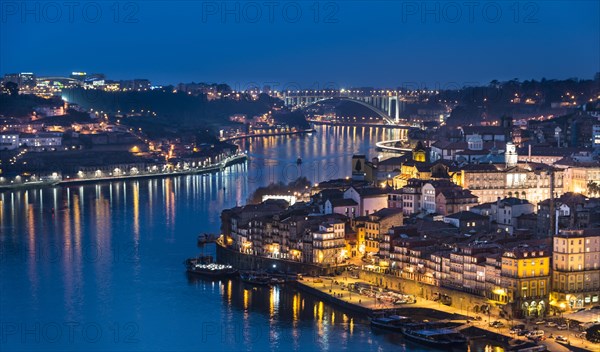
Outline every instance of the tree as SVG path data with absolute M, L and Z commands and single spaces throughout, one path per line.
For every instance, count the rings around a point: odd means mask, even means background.
M 17 83 L 11 81 L 6 83 L 5 82 L 5 87 L 8 91 L 11 96 L 15 96 L 18 95 L 19 90 L 18 85 Z
M 586 338 L 590 341 L 596 343 L 600 342 L 600 325 L 594 325 L 586 330 Z
M 600 185 L 593 181 L 589 181 L 587 185 L 588 196 L 589 195 L 598 195 L 599 192 L 600 194 Z

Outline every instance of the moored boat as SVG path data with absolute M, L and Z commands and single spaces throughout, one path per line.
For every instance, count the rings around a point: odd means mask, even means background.
M 242 272 L 241 271 L 240 276 L 241 281 L 249 284 L 261 286 L 266 286 L 270 284 L 271 284 L 271 278 L 267 275 L 262 273 L 250 272 Z
M 231 277 L 237 275 L 238 271 L 230 265 L 213 263 L 204 264 L 196 263 L 194 264 L 188 265 L 187 272 L 191 274 L 201 275 L 209 277 Z
M 413 322 L 410 318 L 402 316 L 392 315 L 394 316 L 376 318 L 372 318 L 370 322 L 372 327 L 398 332 L 401 332 L 402 328 L 408 323 Z
M 416 330 L 409 328 L 403 328 L 401 331 L 404 336 L 409 339 L 418 342 L 432 346 L 442 347 L 449 346 L 454 346 L 465 345 L 467 342 L 467 338 L 461 333 L 455 330 L 446 328 L 434 329 L 424 329 Z

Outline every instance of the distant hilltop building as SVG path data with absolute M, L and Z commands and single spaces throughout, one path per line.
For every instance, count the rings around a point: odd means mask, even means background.
M 35 74 L 31 72 L 24 72 L 22 73 L 5 74 L 2 81 L 5 86 L 9 82 L 15 83 L 21 88 L 34 88 L 37 83 Z

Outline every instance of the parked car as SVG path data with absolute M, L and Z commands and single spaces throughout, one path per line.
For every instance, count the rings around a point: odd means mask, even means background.
M 565 324 L 561 324 L 563 325 L 560 325 L 556 328 L 559 330 L 567 330 L 568 328 L 569 327 Z
M 517 333 L 518 336 L 525 336 L 530 333 L 530 331 L 525 329 L 522 330 Z
M 546 323 L 544 320 L 539 320 L 534 323 L 537 325 L 542 325 Z
M 557 335 L 555 339 L 558 342 L 569 343 L 569 342 L 568 338 L 562 335 Z
M 503 323 L 499 321 L 495 321 L 489 324 L 491 328 L 492 327 L 497 328 L 501 328 L 505 326 L 504 323 Z
M 551 321 L 547 323 L 546 326 L 549 327 L 556 327 L 557 325 L 557 323 Z
M 522 330 L 518 328 L 513 328 L 509 330 L 509 333 L 512 334 L 517 334 L 521 332 Z
M 537 339 L 541 339 L 544 335 L 544 331 L 542 330 L 534 330 L 527 334 L 526 337 L 533 340 Z

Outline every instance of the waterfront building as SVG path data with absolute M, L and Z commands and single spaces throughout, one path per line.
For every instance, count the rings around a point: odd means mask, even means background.
M 343 262 L 347 254 L 345 250 L 345 223 L 341 221 L 331 221 L 319 225 L 318 231 L 313 231 L 311 235 L 312 262 L 316 264 L 331 264 L 336 265 Z
M 549 302 L 550 278 L 550 265 L 551 253 L 548 247 L 544 245 L 531 245 L 524 243 L 517 247 L 504 251 L 502 256 L 501 277 L 501 286 L 506 292 L 497 292 L 499 300 L 507 302 L 507 306 L 510 313 L 513 317 L 518 318 L 529 316 L 543 316 L 547 311 Z
M 502 278 L 501 274 L 502 266 L 502 252 L 499 252 L 487 255 L 485 259 L 485 292 L 487 298 L 500 304 L 505 305 L 507 302 L 506 290 L 502 287 Z
M 449 260 L 445 263 L 449 264 L 449 270 L 445 270 L 449 273 L 441 283 L 441 286 L 459 290 L 480 296 L 486 296 L 486 258 L 491 255 L 496 254 L 500 250 L 498 245 L 493 243 L 479 244 L 470 243 L 455 246 L 457 247 L 450 253 Z
M 551 304 L 560 311 L 571 310 L 598 305 L 600 293 L 600 229 L 585 229 L 583 230 L 562 230 L 553 237 L 553 270 L 552 283 Z
M 241 207 L 237 207 L 223 211 L 221 215 L 222 233 L 227 237 L 232 239 L 231 243 L 234 249 L 244 253 L 253 254 L 262 251 L 262 247 L 255 251 L 253 247 L 254 239 L 249 237 L 250 221 L 258 217 L 273 215 L 284 211 L 288 207 L 288 203 L 283 200 L 269 200 L 259 204 L 251 204 Z

